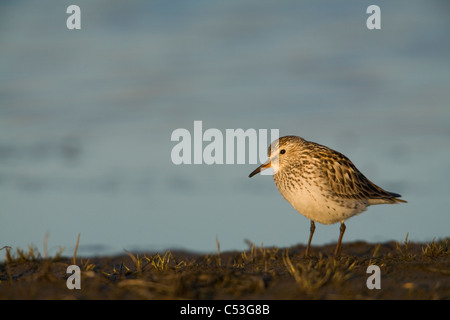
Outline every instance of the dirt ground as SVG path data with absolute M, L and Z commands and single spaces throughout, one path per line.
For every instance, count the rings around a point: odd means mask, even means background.
M 271 299 L 275 300 L 308 299 L 332 300 L 337 299 L 439 299 L 450 300 L 450 261 L 449 238 L 429 243 L 391 242 L 372 244 L 364 242 L 344 243 L 340 258 L 333 258 L 334 244 L 312 248 L 311 257 L 304 258 L 305 246 L 296 246 L 288 248 L 262 247 L 250 245 L 248 250 L 240 252 L 217 252 L 209 254 L 199 254 L 187 252 L 169 251 L 161 253 L 125 253 L 121 256 L 87 258 L 75 257 L 75 263 L 80 269 L 79 281 L 74 280 L 76 274 L 67 273 L 68 266 L 74 264 L 73 258 L 59 256 L 44 258 L 31 248 L 27 251 L 5 248 L 0 252 L 6 255 L 0 266 L 0 299 L 6 300 L 15 299 L 105 299 L 109 300 L 136 299 L 210 299 L 214 300 L 231 299 Z M 68 289 L 67 282 L 73 285 L 80 283 L 81 289 Z M 375 264 L 375 271 L 367 268 Z

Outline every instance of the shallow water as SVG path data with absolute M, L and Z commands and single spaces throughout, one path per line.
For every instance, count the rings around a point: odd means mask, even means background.
M 171 133 L 179 127 L 193 131 L 194 120 L 203 120 L 203 129 L 279 129 L 281 135 L 295 134 L 336 149 L 347 155 L 367 177 L 387 190 L 400 193 L 409 203 L 395 206 L 376 206 L 348 221 L 344 241 L 360 239 L 372 242 L 405 239 L 423 241 L 449 236 L 450 118 L 450 23 L 447 18 L 450 6 L 444 1 L 381 3 L 382 29 L 370 31 L 365 26 L 367 2 L 341 1 L 336 5 L 323 1 L 199 1 L 130 2 L 110 1 L 76 1 L 81 9 L 81 30 L 69 31 L 66 27 L 68 1 L 13 2 L 5 1 L 0 4 L 0 244 L 23 248 L 33 243 L 42 253 L 42 244 L 47 232 L 50 254 L 63 246 L 70 255 L 81 232 L 79 254 L 86 255 L 113 253 L 128 250 L 164 250 L 168 248 L 183 248 L 196 251 L 216 251 L 216 236 L 222 250 L 246 248 L 245 238 L 257 244 L 284 246 L 307 242 L 310 222 L 294 210 L 279 194 L 270 176 L 247 176 L 258 165 L 174 165 L 171 160 Z M 314 245 L 337 241 L 339 227 L 317 225 Z

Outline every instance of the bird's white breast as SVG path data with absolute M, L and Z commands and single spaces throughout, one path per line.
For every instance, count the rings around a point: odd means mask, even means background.
M 292 179 L 289 179 L 290 183 L 286 184 L 287 179 L 283 181 L 277 180 L 274 175 L 275 182 L 279 191 L 286 200 L 300 213 L 311 220 L 324 224 L 332 224 L 344 220 L 365 210 L 366 210 L 367 204 L 363 202 L 347 201 L 333 198 L 325 189 L 318 186 L 321 184 L 315 184 L 313 180 L 306 179 L 303 181 L 296 179 L 294 183 Z

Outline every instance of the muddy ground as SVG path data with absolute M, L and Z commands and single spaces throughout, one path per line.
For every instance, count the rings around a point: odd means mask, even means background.
M 6 255 L 0 266 L 0 299 L 192 299 L 346 299 L 450 299 L 450 261 L 449 238 L 429 243 L 394 242 L 378 243 L 354 242 L 344 243 L 340 258 L 333 258 L 334 244 L 317 247 L 313 247 L 310 258 L 303 257 L 305 246 L 296 246 L 289 248 L 262 247 L 250 245 L 248 250 L 240 252 L 215 252 L 210 254 L 170 251 L 159 253 L 125 253 L 121 256 L 87 258 L 75 257 L 75 264 L 80 267 L 81 275 L 79 279 L 81 289 L 67 289 L 67 279 L 73 273 L 66 273 L 68 266 L 74 264 L 73 257 L 63 257 L 59 256 L 44 258 L 32 249 L 22 250 L 5 248 L 0 253 Z M 378 265 L 379 271 L 366 272 L 370 265 Z M 379 285 L 380 289 L 368 289 L 368 284 Z M 69 278 L 70 284 L 76 285 L 75 279 Z

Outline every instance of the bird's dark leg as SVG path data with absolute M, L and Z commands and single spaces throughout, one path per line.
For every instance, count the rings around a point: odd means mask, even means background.
M 345 231 L 346 229 L 346 227 L 343 221 L 341 221 L 340 232 L 340 233 L 337 245 L 335 251 L 335 257 L 337 257 L 338 256 L 340 252 L 342 239 Z
M 308 257 L 309 255 L 310 246 L 315 229 L 315 224 L 313 220 L 311 220 L 310 231 L 310 235 L 307 247 L 305 253 L 305 257 Z

